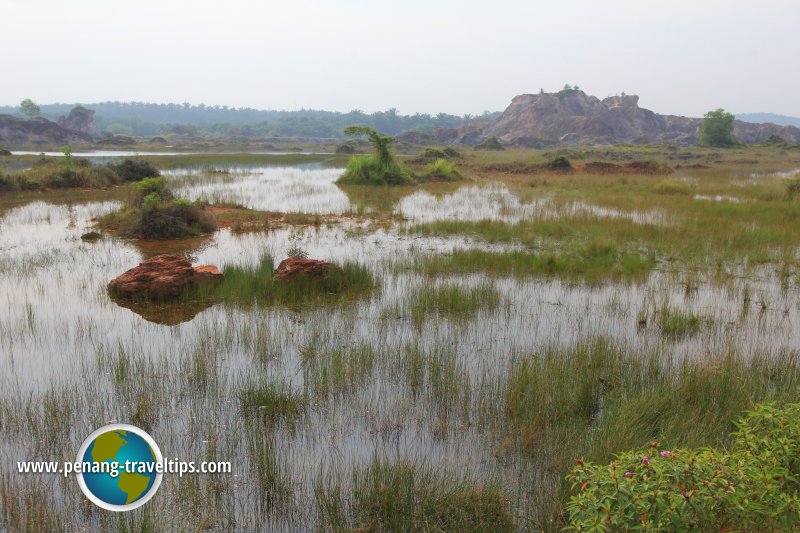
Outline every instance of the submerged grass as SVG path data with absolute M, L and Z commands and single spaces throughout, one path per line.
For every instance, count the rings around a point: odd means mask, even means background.
M 517 530 L 508 495 L 495 484 L 473 481 L 466 475 L 449 475 L 425 466 L 402 461 L 391 463 L 376 458 L 367 466 L 354 468 L 349 499 L 340 486 L 318 486 L 315 491 L 321 515 L 321 529 L 328 531 L 355 531 L 372 532 L 389 531 L 406 532 L 415 531 L 436 532 L 485 531 L 508 532 Z
M 242 412 L 247 416 L 258 416 L 269 425 L 273 425 L 279 421 L 283 420 L 291 422 L 299 415 L 305 406 L 305 401 L 302 395 L 294 392 L 288 384 L 272 380 L 257 380 L 253 379 L 244 383 L 239 392 L 239 401 Z
M 422 323 L 428 315 L 437 314 L 453 317 L 469 318 L 473 316 L 481 309 L 491 310 L 497 308 L 500 302 L 500 294 L 493 284 L 484 282 L 474 286 L 464 287 L 454 284 L 444 284 L 433 287 L 423 287 L 411 293 L 407 305 L 412 317 L 417 324 Z

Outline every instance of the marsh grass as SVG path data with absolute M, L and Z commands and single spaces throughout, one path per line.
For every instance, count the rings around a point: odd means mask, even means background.
M 661 309 L 660 318 L 660 323 L 661 333 L 665 336 L 675 338 L 695 335 L 700 331 L 703 324 L 707 320 L 693 313 L 672 310 L 667 307 Z
M 242 413 L 249 417 L 257 417 L 264 421 L 266 425 L 273 426 L 280 421 L 291 423 L 301 414 L 306 405 L 304 396 L 293 391 L 291 387 L 286 383 L 270 379 L 248 379 L 239 388 L 238 395 L 239 403 Z
M 479 249 L 456 250 L 447 255 L 428 256 L 416 259 L 411 267 L 432 276 L 476 272 L 482 272 L 492 275 L 536 276 L 556 277 L 593 283 L 605 280 L 644 280 L 655 265 L 655 257 L 651 254 L 644 254 L 636 252 L 620 251 L 613 245 L 605 243 L 592 243 L 572 253 L 566 252 L 548 252 L 540 253 L 521 251 L 493 252 Z
M 304 276 L 296 276 L 285 281 L 275 280 L 273 275 L 274 265 L 271 256 L 264 256 L 256 267 L 225 266 L 223 269 L 224 281 L 213 287 L 202 288 L 198 297 L 205 297 L 230 304 L 253 305 L 281 305 L 294 306 L 332 303 L 347 297 L 355 298 L 369 294 L 375 283 L 372 275 L 368 269 L 360 265 L 348 262 L 329 270 L 323 278 L 311 278 Z
M 705 360 L 676 362 L 666 361 L 656 352 L 640 352 L 619 347 L 602 338 L 580 342 L 571 348 L 552 347 L 513 361 L 504 382 L 497 387 L 484 389 L 486 395 L 499 394 L 499 402 L 486 401 L 481 412 L 483 423 L 491 425 L 500 419 L 500 450 L 530 456 L 546 470 L 564 471 L 577 456 L 606 463 L 619 450 L 642 448 L 655 440 L 664 448 L 728 445 L 734 421 L 740 413 L 766 400 L 795 401 L 798 397 L 798 353 L 789 352 L 746 360 L 728 352 Z M 560 482 L 546 488 L 533 519 L 540 527 L 552 527 L 560 522 L 567 487 Z
M 318 486 L 315 491 L 320 512 L 321 529 L 329 531 L 361 531 L 368 532 L 391 531 L 404 532 L 417 531 L 434 532 L 487 531 L 508 532 L 516 530 L 516 523 L 507 494 L 496 484 L 472 481 L 468 475 L 452 475 L 437 471 L 430 467 L 402 461 L 390 463 L 376 458 L 366 466 L 354 468 L 349 499 L 340 486 Z
M 432 287 L 428 286 L 422 287 L 411 293 L 406 304 L 415 323 L 422 324 L 428 315 L 437 314 L 454 318 L 473 318 L 480 309 L 493 310 L 499 306 L 501 299 L 499 292 L 494 285 L 488 282 L 484 282 L 473 286 L 465 286 L 449 283 L 442 284 Z
M 353 392 L 356 388 L 365 383 L 371 372 L 376 359 L 376 352 L 374 348 L 366 343 L 361 345 L 340 347 L 317 353 L 307 359 L 307 363 L 304 367 L 304 381 L 314 394 L 322 396 L 339 393 Z

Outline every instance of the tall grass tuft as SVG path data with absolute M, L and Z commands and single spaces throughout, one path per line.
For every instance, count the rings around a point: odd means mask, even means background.
M 305 407 L 305 401 L 302 395 L 296 393 L 286 383 L 270 380 L 251 380 L 244 383 L 238 394 L 241 411 L 247 416 L 256 416 L 264 420 L 266 424 L 271 426 L 282 420 L 292 423 Z

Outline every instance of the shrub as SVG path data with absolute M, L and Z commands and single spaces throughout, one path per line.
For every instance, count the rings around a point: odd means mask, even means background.
M 125 209 L 106 216 L 99 223 L 108 227 L 116 226 L 118 234 L 125 237 L 149 239 L 174 239 L 200 235 L 212 232 L 216 228 L 213 219 L 203 211 L 201 207 L 187 199 L 174 197 L 164 177 L 151 177 L 134 184 L 135 198 Z
M 504 147 L 497 137 L 492 136 L 484 140 L 473 148 L 476 150 L 504 150 Z
M 772 403 L 758 407 L 739 422 L 732 450 L 698 449 L 660 450 L 655 441 L 648 450 L 621 453 L 608 465 L 595 465 L 581 461 L 566 476 L 575 493 L 569 501 L 569 531 L 646 529 L 654 531 L 693 530 L 719 531 L 732 529 L 750 531 L 796 530 L 800 525 L 800 463 L 796 460 L 800 452 L 800 403 L 779 408 Z
M 443 150 L 433 147 L 426 147 L 420 155 L 420 158 L 435 160 L 436 159 L 445 159 L 448 157 Z
M 570 162 L 566 157 L 560 156 L 550 160 L 547 164 L 547 168 L 552 171 L 561 172 L 572 172 L 573 170 L 572 164 Z
M 145 178 L 158 177 L 160 172 L 150 163 L 144 160 L 124 159 L 123 161 L 111 167 L 123 181 L 137 181 Z
M 427 176 L 432 179 L 451 181 L 454 181 L 462 179 L 460 172 L 456 169 L 455 165 L 441 158 L 427 166 Z

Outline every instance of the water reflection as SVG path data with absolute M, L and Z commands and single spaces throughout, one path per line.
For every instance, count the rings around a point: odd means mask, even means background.
M 219 172 L 185 171 L 174 171 L 167 173 L 177 195 L 194 200 L 204 200 L 214 204 L 228 203 L 262 211 L 300 212 L 318 214 L 337 214 L 351 211 L 351 205 L 347 195 L 334 184 L 343 171 L 338 169 L 315 168 L 311 165 L 306 167 L 264 167 L 248 169 L 230 169 Z

